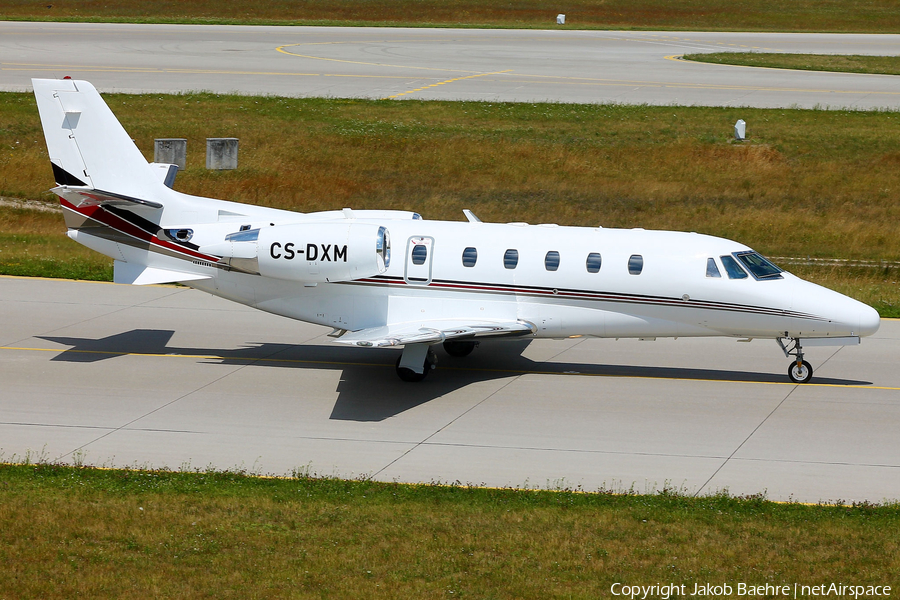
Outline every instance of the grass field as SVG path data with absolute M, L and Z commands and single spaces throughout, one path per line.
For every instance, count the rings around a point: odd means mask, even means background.
M 758 67 L 836 72 L 900 75 L 900 56 L 827 55 L 743 52 L 721 52 L 715 53 L 688 54 L 681 57 L 686 60 L 711 63 Z
M 900 508 L 892 506 L 806 506 L 720 496 L 693 499 L 669 492 L 641 496 L 560 492 L 523 492 L 456 487 L 417 486 L 303 477 L 284 480 L 252 478 L 233 473 L 181 473 L 85 469 L 45 465 L 0 467 L 0 598 L 136 598 L 159 597 L 224 598 L 270 597 L 289 598 L 608 598 L 611 584 L 680 584 L 731 583 L 897 585 L 900 574 Z
M 900 151 L 897 146 L 900 112 L 883 112 L 598 105 L 522 104 L 296 99 L 192 94 L 169 96 L 106 95 L 106 99 L 149 160 L 154 138 L 187 137 L 189 167 L 178 176 L 175 187 L 185 192 L 306 212 L 344 207 L 409 209 L 435 219 L 462 219 L 462 208 L 470 208 L 484 220 L 690 230 L 738 240 L 768 255 L 900 261 Z M 109 261 L 66 240 L 60 216 L 0 207 L 0 273 L 108 279 Z M 26 94 L 0 93 L 0 196 L 50 201 L 53 183 L 33 96 Z M 810 267 L 805 274 L 815 280 L 827 274 L 828 283 L 878 307 L 884 315 L 900 316 L 900 287 L 896 268 L 843 271 Z M 205 137 L 240 137 L 240 168 L 229 173 L 205 170 Z M 734 144 L 730 133 L 738 117 L 748 122 L 748 142 Z
M 563 0 L 550 5 L 540 0 L 519 0 L 515 2 L 498 2 L 491 0 L 282 0 L 254 3 L 233 0 L 158 0 L 150 3 L 137 0 L 56 0 L 44 2 L 29 0 L 1 0 L 0 15 L 5 19 L 193 23 L 349 25 L 556 28 L 556 15 L 561 12 L 567 16 L 565 28 L 718 30 L 872 32 L 900 32 L 900 13 L 894 0 L 795 0 L 788 2 L 773 0 L 753 0 L 737 3 L 726 0 L 694 0 L 690 2 L 673 2 L 669 0 Z

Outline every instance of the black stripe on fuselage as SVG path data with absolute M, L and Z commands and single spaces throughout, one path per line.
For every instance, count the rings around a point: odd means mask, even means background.
M 538 286 L 510 285 L 506 284 L 434 279 L 429 285 L 409 284 L 401 277 L 383 275 L 344 283 L 389 286 L 409 286 L 415 288 L 436 288 L 456 292 L 495 294 L 596 301 L 654 306 L 669 306 L 724 311 L 797 318 L 822 321 L 828 320 L 818 316 L 782 309 L 694 299 L 684 300 L 680 298 L 565 288 L 553 288 Z

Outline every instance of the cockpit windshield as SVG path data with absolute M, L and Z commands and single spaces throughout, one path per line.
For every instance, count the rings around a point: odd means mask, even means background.
M 783 270 L 776 266 L 758 253 L 751 251 L 733 253 L 734 255 L 750 272 L 757 280 L 768 279 L 783 279 L 782 274 Z
M 724 255 L 720 257 L 729 279 L 747 279 L 747 274 L 740 266 L 733 256 L 728 255 Z

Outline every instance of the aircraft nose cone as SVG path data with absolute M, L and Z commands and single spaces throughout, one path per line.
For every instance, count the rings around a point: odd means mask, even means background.
M 868 336 L 873 334 L 880 328 L 880 317 L 877 311 L 873 308 L 864 304 L 860 311 L 859 332 L 859 336 Z

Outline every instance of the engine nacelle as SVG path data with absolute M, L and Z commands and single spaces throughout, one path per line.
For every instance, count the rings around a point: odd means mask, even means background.
M 227 236 L 225 243 L 201 247 L 200 251 L 220 256 L 234 269 L 280 279 L 311 283 L 348 281 L 377 275 L 386 271 L 390 263 L 390 237 L 387 228 L 369 223 L 340 222 L 336 223 L 309 223 L 273 226 L 233 233 Z

